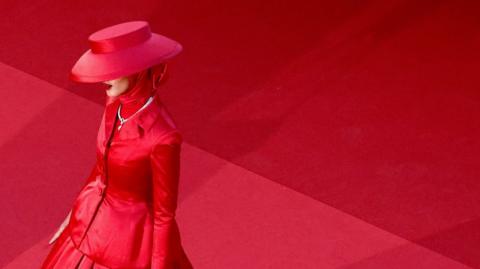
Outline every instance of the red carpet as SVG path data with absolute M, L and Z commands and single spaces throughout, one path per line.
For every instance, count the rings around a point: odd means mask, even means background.
M 186 246 L 198 268 L 409 268 L 480 268 L 480 187 L 479 150 L 480 96 L 477 84 L 480 40 L 479 2 L 466 0 L 414 1 L 405 0 L 337 1 L 154 1 L 61 3 L 45 0 L 28 5 L 23 2 L 8 0 L 0 2 L 0 62 L 0 96 L 4 102 L 0 109 L 3 126 L 0 136 L 1 217 L 0 266 L 38 258 L 46 249 L 41 245 L 60 223 L 94 159 L 94 141 L 104 98 L 97 85 L 79 85 L 68 82 L 67 75 L 72 64 L 87 47 L 87 35 L 104 26 L 132 19 L 145 19 L 151 22 L 152 28 L 181 42 L 185 49 L 172 66 L 172 76 L 162 95 L 184 134 L 188 147 L 183 167 L 181 223 L 184 227 Z

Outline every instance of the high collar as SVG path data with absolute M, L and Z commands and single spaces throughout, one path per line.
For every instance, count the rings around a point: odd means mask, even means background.
M 120 131 L 116 130 L 119 141 L 120 140 L 132 139 L 140 137 L 151 128 L 153 124 L 156 120 L 160 114 L 160 109 L 162 104 L 157 95 L 153 95 L 153 100 L 150 104 L 137 114 L 132 117 L 128 122 L 124 123 Z M 113 129 L 115 120 L 118 120 L 117 115 L 118 108 L 120 104 L 119 100 L 117 99 L 106 106 L 105 111 L 105 140 L 104 145 L 108 141 Z

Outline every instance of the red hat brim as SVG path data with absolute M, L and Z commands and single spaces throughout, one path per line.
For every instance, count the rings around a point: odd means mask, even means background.
M 93 53 L 90 48 L 80 57 L 74 65 L 70 73 L 69 78 L 74 81 L 79 82 L 90 83 L 101 82 L 115 79 L 123 76 L 127 76 L 141 71 L 149 67 L 162 63 L 178 54 L 183 49 L 181 44 L 160 34 L 152 33 L 152 36 L 146 41 L 138 45 L 109 53 L 99 54 Z

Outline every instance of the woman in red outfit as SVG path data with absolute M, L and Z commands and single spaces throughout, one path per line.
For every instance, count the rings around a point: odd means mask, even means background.
M 182 138 L 170 114 L 160 100 L 156 90 L 165 79 L 168 59 L 182 51 L 182 46 L 173 40 L 151 32 L 148 23 L 143 21 L 134 21 L 107 27 L 90 35 L 89 40 L 91 49 L 84 53 L 72 69 L 71 78 L 79 82 L 103 82 L 111 85 L 107 91 L 107 101 L 97 137 L 96 163 L 79 193 L 67 218 L 51 241 L 55 243 L 42 265 L 42 269 L 62 269 L 91 268 L 114 269 L 189 269 L 193 268 L 182 246 L 179 230 L 175 217 L 180 166 L 180 153 Z

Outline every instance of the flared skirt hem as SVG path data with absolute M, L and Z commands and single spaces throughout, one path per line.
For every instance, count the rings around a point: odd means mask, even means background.
M 82 252 L 76 248 L 71 238 L 67 227 L 57 239 L 54 243 L 49 253 L 45 259 L 42 265 L 41 269 L 64 269 L 68 268 L 75 269 L 112 269 L 108 267 L 101 265 L 94 261 Z

